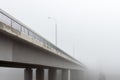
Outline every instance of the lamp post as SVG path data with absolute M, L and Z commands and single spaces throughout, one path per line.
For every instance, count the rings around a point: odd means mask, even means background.
M 55 24 L 55 44 L 57 47 L 57 22 L 55 18 L 53 17 L 48 17 L 48 19 L 50 19 L 54 20 Z

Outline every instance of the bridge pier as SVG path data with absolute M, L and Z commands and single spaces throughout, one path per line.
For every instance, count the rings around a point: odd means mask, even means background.
M 84 80 L 85 78 L 84 73 L 85 75 L 84 71 L 80 70 L 78 70 L 79 76 L 80 76 L 80 80 Z
M 44 80 L 44 69 L 40 68 L 42 69 L 38 68 L 36 70 L 36 80 Z
M 70 71 L 66 69 L 63 69 L 62 72 L 62 80 L 69 80 L 69 79 L 70 75 L 69 77 Z
M 24 80 L 32 80 L 33 76 L 33 70 L 30 68 L 26 68 L 24 71 Z
M 51 68 L 50 68 L 48 72 L 48 80 L 56 80 L 57 78 L 57 69 Z
M 82 80 L 81 76 L 80 75 L 81 71 L 79 70 L 71 70 L 70 73 L 70 80 Z

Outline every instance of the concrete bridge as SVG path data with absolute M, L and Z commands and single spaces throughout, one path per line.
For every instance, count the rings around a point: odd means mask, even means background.
M 32 80 L 33 69 L 36 69 L 36 80 L 44 80 L 45 73 L 44 69 L 48 69 L 48 80 L 57 80 L 58 70 L 61 71 L 61 79 L 64 80 L 83 80 L 85 68 L 85 66 L 81 63 L 66 53 L 65 52 L 54 45 L 41 36 L 36 33 L 30 29 L 25 25 L 10 15 L 4 11 L 0 9 L 0 67 L 5 67 L 20 68 L 24 68 L 24 80 Z

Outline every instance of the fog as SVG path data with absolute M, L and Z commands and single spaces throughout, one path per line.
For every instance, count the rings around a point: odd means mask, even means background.
M 55 44 L 55 24 L 53 20 L 48 19 L 48 17 L 53 17 L 56 19 L 58 27 L 58 47 L 62 49 L 70 55 L 77 59 L 87 66 L 90 71 L 91 72 L 96 75 L 100 72 L 104 73 L 106 77 L 107 80 L 120 80 L 120 76 L 119 78 L 120 72 L 120 62 L 119 64 L 120 58 L 120 9 L 119 11 L 120 5 L 119 6 L 120 2 L 119 0 L 18 0 L 0 0 L 0 8 L 6 11 L 16 18 L 18 19 L 27 25 L 36 32 L 44 37 L 50 41 L 54 44 Z M 7 69 L 7 73 L 5 69 L 1 69 L 0 74 L 0 76 L 4 74 L 4 75 L 9 74 L 11 74 L 7 76 L 12 76 L 11 71 Z M 20 76 L 24 74 L 18 72 L 16 76 Z M 9 79 L 2 78 L 0 77 L 1 80 L 11 80 L 8 78 Z M 13 74 L 16 74 L 16 71 L 13 71 Z M 1 73 L 1 71 L 6 73 Z

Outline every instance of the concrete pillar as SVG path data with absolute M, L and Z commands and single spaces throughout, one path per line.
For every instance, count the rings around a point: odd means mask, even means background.
M 62 80 L 69 80 L 69 70 L 65 69 L 63 69 L 62 72 Z
M 32 80 L 32 78 L 33 72 L 31 68 L 26 68 L 24 71 L 24 80 Z
M 84 71 L 80 70 L 78 70 L 78 74 L 81 75 L 79 77 L 80 79 L 78 80 L 85 80 L 85 75 Z
M 71 70 L 70 73 L 70 80 L 81 80 L 80 77 L 79 71 L 75 70 Z
M 44 69 L 40 68 L 42 69 L 38 68 L 40 69 L 36 69 L 36 80 L 44 80 Z
M 58 69 L 57 72 L 57 79 L 55 80 L 62 80 L 62 69 Z
M 53 68 L 50 68 L 48 72 L 49 73 L 48 76 L 48 80 L 56 80 L 57 78 L 57 70 Z

